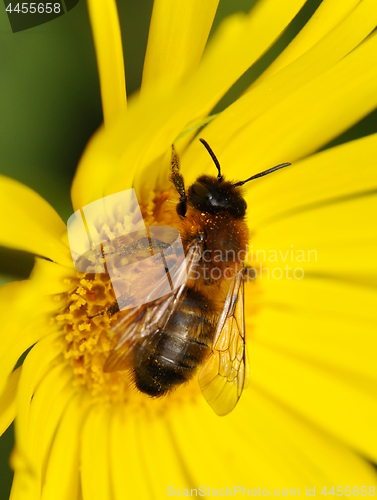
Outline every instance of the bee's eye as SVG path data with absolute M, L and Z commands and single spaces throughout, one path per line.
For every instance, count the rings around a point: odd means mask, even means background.
M 191 189 L 193 193 L 199 197 L 207 200 L 211 200 L 213 197 L 211 191 L 204 185 L 201 183 L 197 182 L 192 185 Z

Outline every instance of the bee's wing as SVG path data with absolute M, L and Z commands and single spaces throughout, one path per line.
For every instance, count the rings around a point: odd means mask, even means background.
M 207 360 L 199 374 L 199 382 L 203 395 L 214 411 L 219 415 L 226 415 L 235 407 L 247 382 L 248 376 L 248 370 L 245 340 L 244 295 L 244 268 L 236 274 L 230 287 L 223 311 L 218 324 L 211 354 Z
M 200 259 L 202 251 L 202 245 L 198 242 L 194 242 L 188 249 L 185 259 L 174 273 L 172 282 L 183 283 L 172 292 L 150 302 L 147 297 L 155 297 L 159 295 L 159 290 L 166 289 L 166 279 L 160 280 L 150 291 L 145 299 L 145 303 L 134 308 L 125 316 L 121 320 L 114 328 L 113 331 L 119 334 L 119 339 L 117 344 L 107 359 L 103 368 L 105 372 L 112 372 L 122 370 L 126 370 L 132 367 L 133 355 L 133 350 L 140 340 L 148 336 L 159 332 L 164 329 L 171 316 L 177 311 L 183 299 L 183 295 L 187 282 L 193 278 L 195 266 Z

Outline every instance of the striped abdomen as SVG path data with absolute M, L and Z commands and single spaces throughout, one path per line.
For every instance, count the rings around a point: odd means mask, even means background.
M 217 316 L 213 311 L 209 302 L 199 293 L 191 289 L 187 289 L 186 295 L 179 310 L 173 315 L 163 331 L 157 332 L 147 337 L 136 350 L 134 357 L 134 379 L 136 387 L 142 392 L 155 397 L 162 396 L 172 389 L 191 379 L 198 368 L 210 354 L 217 321 Z

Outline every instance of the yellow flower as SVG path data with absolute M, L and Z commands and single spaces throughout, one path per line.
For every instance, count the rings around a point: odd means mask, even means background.
M 377 134 L 322 151 L 318 150 L 377 106 L 377 48 L 375 0 L 324 0 L 315 14 L 287 48 L 238 100 L 207 124 L 201 133 L 219 157 L 225 176 L 240 180 L 286 160 L 293 166 L 249 185 L 245 191 L 253 266 L 263 265 L 256 282 L 246 288 L 246 323 L 251 382 L 234 411 L 225 418 L 216 417 L 201 395 L 196 380 L 158 401 L 132 390 L 121 373 L 105 374 L 101 367 L 113 346 L 108 316 L 92 317 L 89 311 L 103 310 L 113 298 L 109 282 L 99 275 L 81 275 L 73 267 L 64 223 L 44 200 L 25 186 L 1 177 L 1 245 L 36 254 L 35 267 L 28 281 L 8 284 L 0 290 L 2 315 L 0 374 L 0 431 L 4 431 L 16 416 L 16 446 L 12 458 L 15 473 L 11 499 L 80 499 L 164 498 L 174 491 L 204 487 L 221 495 L 221 488 L 245 487 L 249 489 L 268 488 L 270 496 L 296 487 L 304 497 L 306 487 L 347 492 L 374 495 L 377 477 L 373 462 L 377 462 L 376 331 L 377 266 L 375 258 L 376 234 Z M 141 90 L 126 106 L 123 61 L 115 3 L 111 0 L 88 0 L 99 68 L 105 125 L 95 134 L 84 152 L 71 190 L 74 210 L 112 193 L 133 187 L 149 214 L 155 198 L 169 183 L 169 154 L 175 140 L 187 186 L 201 173 L 215 174 L 213 163 L 193 134 L 233 83 L 266 51 L 304 4 L 304 0 L 260 0 L 249 14 L 231 16 L 205 45 L 217 6 L 217 0 L 182 2 L 155 0 Z M 13 371 L 19 357 L 33 345 L 22 366 Z M 295 275 L 285 274 L 286 264 Z

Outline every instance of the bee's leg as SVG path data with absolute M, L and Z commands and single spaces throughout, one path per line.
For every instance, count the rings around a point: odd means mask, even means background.
M 130 301 L 130 295 L 126 293 L 120 296 L 115 300 L 112 303 L 112 304 L 102 311 L 92 316 L 88 316 L 89 320 L 99 316 L 104 316 L 105 314 L 111 318 L 114 315 L 120 311 L 124 308 L 129 305 Z
M 111 317 L 118 312 L 119 312 L 120 309 L 117 300 L 115 300 L 111 305 L 102 311 L 92 316 L 88 316 L 88 319 L 92 319 L 101 316 L 105 316 L 105 314 Z
M 172 172 L 170 178 L 174 185 L 180 197 L 180 200 L 176 208 L 178 215 L 184 217 L 186 213 L 187 209 L 187 198 L 185 189 L 183 176 L 179 173 L 179 158 L 173 144 L 172 146 L 171 166 Z

